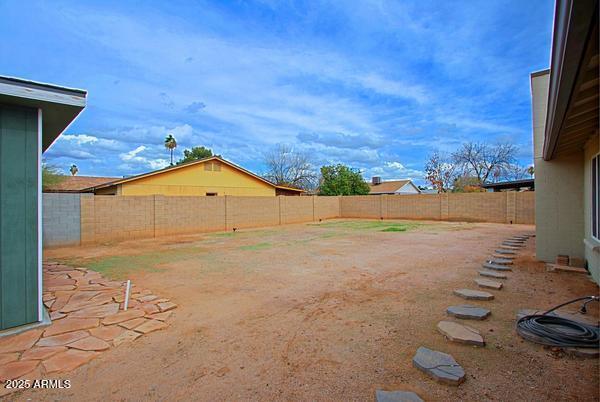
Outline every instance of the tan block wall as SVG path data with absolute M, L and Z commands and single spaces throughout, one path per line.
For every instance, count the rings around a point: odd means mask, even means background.
M 529 191 L 525 192 L 516 193 L 516 202 L 515 215 L 516 219 L 515 223 L 520 224 L 535 224 L 535 192 Z
M 279 202 L 280 223 L 284 224 L 306 222 L 314 221 L 314 197 L 300 197 L 278 196 Z
M 313 197 L 314 201 L 314 210 L 315 212 L 314 217 L 315 221 L 322 219 L 336 218 L 341 216 L 340 208 L 341 198 L 343 197 L 335 196 L 326 196 L 320 197 L 316 196 Z
M 448 220 L 457 221 L 469 221 L 488 222 L 509 223 L 506 219 L 507 193 L 498 192 L 496 193 L 456 193 L 448 194 Z
M 427 195 L 407 195 L 397 196 L 389 195 L 383 196 L 384 212 L 385 210 L 384 218 L 395 219 L 426 219 L 437 220 L 441 219 L 441 199 L 442 195 L 432 194 Z
M 159 236 L 163 235 L 206 232 L 226 230 L 225 205 L 225 197 L 210 197 L 200 196 L 196 197 L 176 196 L 162 196 L 156 195 L 154 200 L 155 202 L 155 235 Z
M 278 197 L 242 197 L 226 196 L 226 222 L 227 220 L 226 230 L 230 230 L 234 228 L 249 228 L 256 227 L 271 226 L 280 224 L 279 200 Z
M 341 217 L 348 218 L 382 218 L 382 213 L 381 196 L 345 196 L 341 198 L 340 207 L 341 205 Z
M 154 237 L 154 196 L 136 196 L 126 197 L 104 196 L 86 196 L 81 197 L 82 230 L 81 239 L 81 244 L 104 242 L 116 240 L 136 239 Z
M 230 230 L 234 228 L 248 228 L 314 221 L 331 218 L 362 218 L 452 220 L 511 223 L 534 223 L 535 206 L 533 193 L 479 193 L 475 194 L 440 194 L 392 196 L 306 197 L 242 197 L 164 196 L 160 195 L 142 196 L 103 196 L 81 195 L 81 244 L 155 237 L 168 235 Z

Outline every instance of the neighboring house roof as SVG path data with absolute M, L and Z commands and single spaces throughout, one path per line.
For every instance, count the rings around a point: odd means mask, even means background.
M 85 190 L 91 191 L 134 181 L 144 178 L 187 167 L 213 160 L 217 160 L 235 169 L 253 177 L 275 188 L 278 188 L 290 191 L 303 192 L 305 190 L 290 187 L 277 185 L 237 165 L 218 156 L 213 156 L 172 166 L 146 173 L 121 179 L 114 180 L 110 182 L 91 186 Z
M 408 185 L 414 187 L 415 190 L 420 193 L 420 190 L 414 185 L 410 179 L 406 179 L 404 180 L 386 181 L 376 185 L 371 183 L 369 184 L 370 190 L 369 194 L 389 194 L 399 192 L 404 187 Z
M 63 176 L 62 180 L 55 184 L 49 186 L 45 186 L 43 190 L 45 192 L 84 192 L 85 189 L 92 187 L 99 186 L 103 184 L 117 180 L 119 178 L 111 177 L 80 176 Z
M 488 183 L 481 186 L 484 188 L 488 188 L 500 190 L 501 189 L 519 189 L 528 187 L 534 189 L 534 179 L 521 179 L 523 180 L 505 181 L 506 182 Z

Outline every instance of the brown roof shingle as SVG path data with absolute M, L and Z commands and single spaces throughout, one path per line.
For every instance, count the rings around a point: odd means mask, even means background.
M 393 193 L 411 181 L 409 180 L 397 180 L 393 181 L 386 181 L 381 183 L 377 185 L 369 184 L 370 190 L 369 194 L 388 193 Z
M 80 192 L 85 189 L 101 185 L 113 181 L 117 180 L 120 178 L 112 177 L 77 176 L 63 176 L 62 180 L 55 184 L 43 188 L 43 192 Z

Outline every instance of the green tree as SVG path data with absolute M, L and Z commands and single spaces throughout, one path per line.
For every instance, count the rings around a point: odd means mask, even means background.
M 341 164 L 336 165 L 324 166 L 321 169 L 321 176 L 320 195 L 334 196 L 335 195 L 364 195 L 368 194 L 370 189 L 368 184 L 364 180 L 360 172 L 360 171 L 351 168 Z
M 75 176 L 78 172 L 78 167 L 74 164 L 72 164 L 69 170 L 72 176 Z
M 42 165 L 42 188 L 46 188 L 57 184 L 65 180 L 66 176 L 62 175 L 56 167 L 50 166 L 43 162 Z
M 172 167 L 173 163 L 173 154 L 174 150 L 177 146 L 177 144 L 176 139 L 172 136 L 174 135 L 170 134 L 165 138 L 164 143 L 165 148 L 169 150 L 170 152 L 170 164 Z
M 180 164 L 193 161 L 202 159 L 213 156 L 212 150 L 203 146 L 197 146 L 190 149 L 186 149 L 183 151 L 184 157 L 177 162 L 177 164 Z

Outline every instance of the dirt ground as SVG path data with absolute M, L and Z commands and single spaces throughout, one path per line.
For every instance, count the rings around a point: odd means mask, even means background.
M 281 227 L 108 244 L 100 246 L 46 250 L 44 258 L 94 268 L 111 278 L 126 278 L 179 304 L 169 328 L 107 353 L 62 378 L 71 380 L 71 390 L 28 390 L 17 398 L 39 400 L 316 400 L 373 401 L 375 389 L 416 391 L 424 400 L 497 400 L 501 401 L 542 400 L 599 400 L 599 360 L 579 359 L 521 340 L 514 331 L 515 313 L 521 308 L 546 308 L 579 296 L 598 293 L 598 287 L 580 274 L 549 273 L 533 259 L 535 239 L 531 239 L 516 261 L 514 270 L 494 301 L 469 303 L 492 309 L 489 320 L 464 322 L 480 330 L 488 344 L 483 348 L 451 343 L 435 330 L 437 322 L 446 318 L 445 308 L 466 302 L 451 293 L 456 288 L 477 288 L 473 281 L 482 263 L 506 236 L 534 232 L 534 226 L 490 224 L 423 222 L 380 223 L 371 221 L 330 221 L 320 224 L 300 224 Z M 457 388 L 437 383 L 412 366 L 412 357 L 420 345 L 452 354 L 467 372 L 467 381 Z M 589 304 L 589 314 L 598 317 L 598 306 Z

